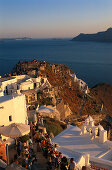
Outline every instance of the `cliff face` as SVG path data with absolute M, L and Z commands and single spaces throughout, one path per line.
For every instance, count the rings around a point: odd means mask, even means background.
M 99 100 L 101 101 L 104 107 L 103 106 L 103 111 L 105 114 L 106 115 L 101 115 L 102 121 L 101 118 L 99 122 L 103 125 L 104 128 L 108 130 L 109 138 L 110 139 L 112 140 L 112 85 L 106 84 L 100 84 L 98 85 L 97 85 L 91 89 L 91 93 Z
M 103 126 L 108 129 L 110 128 L 112 134 L 112 85 L 104 84 L 102 84 L 98 85 L 91 89 L 89 89 L 89 94 L 84 95 L 84 94 L 79 87 L 78 83 L 74 81 L 74 77 L 70 75 L 74 73 L 66 66 L 61 64 L 57 65 L 56 65 L 52 63 L 43 62 L 39 62 L 36 60 L 32 60 L 34 61 L 26 62 L 19 62 L 16 66 L 12 73 L 13 75 L 20 74 L 26 74 L 30 76 L 31 77 L 35 77 L 42 76 L 47 78 L 52 87 L 54 95 L 53 94 L 53 99 L 55 99 L 55 103 L 54 101 L 53 103 L 57 108 L 60 113 L 61 117 L 61 119 L 74 124 L 80 126 L 83 121 L 88 115 L 92 115 L 92 117 L 94 117 L 96 123 L 102 123 Z M 49 102 L 48 98 L 45 98 L 45 94 L 41 95 L 41 97 L 42 103 L 46 104 L 46 102 L 49 103 Z
M 99 114 L 101 110 L 101 101 L 94 97 L 92 99 L 91 96 L 86 96 L 86 98 L 85 99 L 84 94 L 81 90 L 78 83 L 74 81 L 74 77 L 71 76 L 73 73 L 68 67 L 62 64 L 60 64 L 56 65 L 52 63 L 43 62 L 39 62 L 36 60 L 32 60 L 34 61 L 24 62 L 20 62 L 17 64 L 13 73 L 14 75 L 17 74 L 26 74 L 32 77 L 44 76 L 47 77 L 47 78 L 49 82 L 53 87 L 57 89 L 57 95 L 54 96 L 56 100 L 56 103 L 58 103 L 58 101 L 59 97 L 62 101 L 63 99 L 64 106 L 68 107 L 69 109 L 69 113 L 71 113 L 76 116 Z
M 99 32 L 95 34 L 84 34 L 82 33 L 72 39 L 72 41 L 89 41 L 104 42 L 112 42 L 112 28 L 111 28 L 107 29 L 107 30 L 103 32 Z
M 112 85 L 106 84 L 101 84 L 97 85 L 91 89 L 91 91 L 95 97 L 101 101 L 103 103 L 104 107 L 106 113 L 112 116 Z

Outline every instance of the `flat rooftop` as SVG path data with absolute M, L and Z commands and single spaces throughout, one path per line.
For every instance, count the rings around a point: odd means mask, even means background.
M 0 99 L 0 103 L 10 100 L 14 98 L 22 95 L 23 94 L 19 94 L 15 93 L 13 95 L 9 95 L 1 96 Z
M 104 153 L 108 151 L 108 150 L 105 146 L 104 144 L 99 143 L 97 139 L 91 140 L 89 135 L 88 134 L 86 135 L 80 135 L 81 130 L 79 130 L 81 129 L 75 126 L 69 126 L 69 127 L 54 138 L 53 137 L 52 142 L 57 143 L 59 146 L 59 150 L 61 151 L 63 147 L 63 151 L 64 151 L 66 155 L 66 148 L 68 151 L 68 149 L 72 151 L 72 152 L 74 151 L 85 154 L 90 154 L 90 156 L 94 157 L 98 157 Z M 65 151 L 64 149 L 65 147 Z
M 0 82 L 2 82 L 10 80 L 15 79 L 15 77 L 3 77 L 5 78 L 0 78 Z
M 19 83 L 23 83 L 31 79 L 30 78 L 30 77 L 27 76 L 21 79 L 17 79 L 18 84 Z
M 26 85 L 34 83 L 30 80 L 28 81 L 23 82 L 19 83 L 22 85 Z

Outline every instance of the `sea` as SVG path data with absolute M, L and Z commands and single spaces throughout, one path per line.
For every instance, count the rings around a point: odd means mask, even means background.
M 95 86 L 96 84 L 105 83 L 112 84 L 112 43 L 108 43 L 88 42 L 78 42 L 72 41 L 69 39 L 32 39 L 30 40 L 11 40 L 0 42 L 0 75 L 2 76 L 7 73 L 11 72 L 13 68 L 18 62 L 19 61 L 27 61 L 31 60 L 36 59 L 39 61 L 45 61 L 52 62 L 56 64 L 66 64 L 77 76 L 79 78 L 83 80 L 87 83 L 90 88 Z

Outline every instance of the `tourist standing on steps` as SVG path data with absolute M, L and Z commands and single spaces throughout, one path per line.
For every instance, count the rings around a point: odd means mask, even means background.
M 72 170 L 76 170 L 76 163 L 75 163 L 73 158 L 70 159 L 70 164 L 69 169 Z

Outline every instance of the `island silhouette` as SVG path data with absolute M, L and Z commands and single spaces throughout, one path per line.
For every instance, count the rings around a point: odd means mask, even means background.
M 81 33 L 77 36 L 72 39 L 72 41 L 88 41 L 103 42 L 112 42 L 112 28 L 109 28 L 105 31 L 92 34 L 87 34 Z

